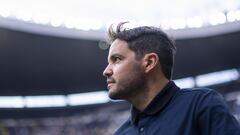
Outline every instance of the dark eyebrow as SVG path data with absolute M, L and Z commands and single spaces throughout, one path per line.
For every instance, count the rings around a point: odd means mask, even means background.
M 123 58 L 123 56 L 117 53 L 113 54 L 109 57 L 109 60 L 114 60 L 112 59 L 118 57 Z

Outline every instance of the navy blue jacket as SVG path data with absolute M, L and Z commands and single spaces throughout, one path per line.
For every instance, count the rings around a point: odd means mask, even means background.
M 235 118 L 231 114 L 228 109 L 226 104 L 221 96 L 216 92 L 214 90 L 198 88 L 199 89 L 181 89 L 178 87 L 171 80 L 164 88 L 153 100 L 147 107 L 143 112 L 138 111 L 136 108 L 132 107 L 131 114 L 130 118 L 118 129 L 114 135 L 240 135 L 240 128 L 239 124 Z

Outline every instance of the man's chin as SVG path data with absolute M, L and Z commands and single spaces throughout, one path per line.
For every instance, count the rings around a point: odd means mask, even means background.
M 119 99 L 115 94 L 111 94 L 109 91 L 108 96 L 109 98 L 113 100 L 118 100 Z
M 110 99 L 114 100 L 118 100 L 123 99 L 119 94 L 120 93 L 117 93 L 111 90 L 109 90 L 108 95 Z

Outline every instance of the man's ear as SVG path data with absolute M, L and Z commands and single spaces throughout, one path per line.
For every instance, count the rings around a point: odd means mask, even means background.
M 145 72 L 147 73 L 151 71 L 153 69 L 158 65 L 159 61 L 158 55 L 155 53 L 149 53 L 145 54 L 143 61 L 144 60 L 143 64 L 144 62 Z

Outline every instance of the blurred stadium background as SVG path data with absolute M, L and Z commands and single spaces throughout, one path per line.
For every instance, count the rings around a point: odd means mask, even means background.
M 121 123 L 129 117 L 129 103 L 122 101 L 113 101 L 108 98 L 105 81 L 102 72 L 107 64 L 108 46 L 104 41 L 107 28 L 111 23 L 122 21 L 130 21 L 129 27 L 134 27 L 140 25 L 151 25 L 160 27 L 176 40 L 176 44 L 178 49 L 173 79 L 181 88 L 202 87 L 210 87 L 221 93 L 225 99 L 235 117 L 240 121 L 240 15 L 240 0 L 197 0 L 193 1 L 187 0 L 173 0 L 165 1 L 153 0 L 131 1 L 123 0 L 119 1 L 109 0 L 98 1 L 94 0 L 82 1 L 68 0 L 54 0 L 48 1 L 26 0 L 22 1 L 12 0 L 0 0 L 0 119 L 0 135 L 111 135 Z

